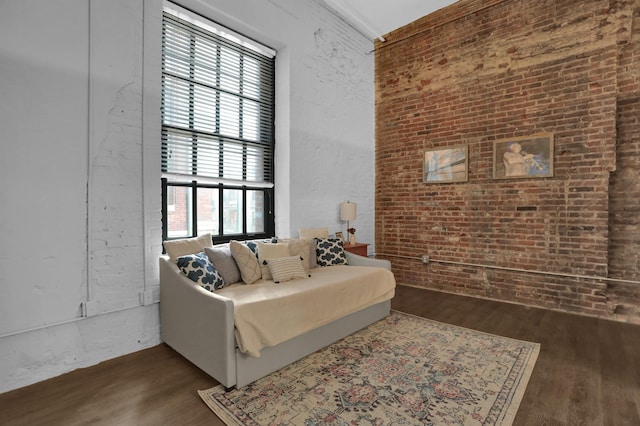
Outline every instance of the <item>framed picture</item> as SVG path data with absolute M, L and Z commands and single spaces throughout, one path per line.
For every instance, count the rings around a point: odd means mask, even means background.
M 520 137 L 498 140 L 494 142 L 493 157 L 493 179 L 536 178 L 549 177 L 553 176 L 553 164 L 554 142 L 553 134 L 548 133 L 524 137 Z
M 468 145 L 457 146 L 424 151 L 423 183 L 437 183 L 466 182 L 468 179 Z
M 335 238 L 341 240 L 345 241 L 344 240 L 343 233 L 340 231 L 335 233 Z

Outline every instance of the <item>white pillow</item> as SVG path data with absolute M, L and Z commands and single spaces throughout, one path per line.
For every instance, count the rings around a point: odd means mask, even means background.
M 212 237 L 210 233 L 208 233 L 197 237 L 164 241 L 163 244 L 167 254 L 173 262 L 176 262 L 178 257 L 199 253 L 204 251 L 205 248 L 213 246 L 212 241 Z
M 328 239 L 328 228 L 299 228 L 299 238 L 306 240 L 313 240 L 314 238 L 323 239 Z
M 232 255 L 240 271 L 243 282 L 247 284 L 251 284 L 257 281 L 261 278 L 261 268 L 255 255 L 248 246 L 236 241 L 231 241 L 229 245 Z
M 281 240 L 278 240 L 288 244 L 289 250 L 291 256 L 298 256 L 302 258 L 302 263 L 304 268 L 306 272 L 309 272 L 312 267 L 311 262 L 312 258 L 315 259 L 315 243 L 312 241 L 301 239 L 285 239 Z
M 266 261 L 273 277 L 274 282 L 278 283 L 290 280 L 296 278 L 307 278 L 310 276 L 304 269 L 300 257 L 296 256 L 291 256 L 275 259 L 267 259 Z
M 266 259 L 274 259 L 291 256 L 289 249 L 289 245 L 286 243 L 270 243 L 258 242 L 258 259 L 261 269 L 262 280 L 271 280 L 272 276 L 268 266 L 264 263 Z

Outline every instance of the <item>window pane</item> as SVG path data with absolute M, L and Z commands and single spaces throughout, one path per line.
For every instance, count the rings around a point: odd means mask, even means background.
M 264 171 L 263 167 L 265 163 L 264 161 L 263 154 L 264 149 L 260 147 L 249 146 L 247 149 L 248 154 L 246 160 L 246 164 L 247 180 L 251 180 L 258 181 L 262 180 L 264 176 Z
M 193 113 L 193 128 L 205 132 L 217 132 L 216 119 L 216 91 L 208 87 L 196 86 L 194 88 Z
M 220 88 L 225 91 L 238 94 L 240 90 L 240 82 L 238 78 L 240 67 L 240 53 L 229 49 L 221 49 L 220 78 L 221 76 L 220 84 Z
M 163 113 L 163 124 L 182 127 L 189 127 L 190 120 L 189 101 L 189 86 L 187 82 L 175 78 L 171 76 L 165 76 L 163 82 L 163 99 L 162 103 Z
M 264 224 L 265 220 L 264 215 L 264 191 L 249 191 L 247 193 L 247 233 L 254 233 L 265 232 L 265 228 Z
M 192 152 L 193 150 L 193 141 L 191 137 L 187 135 L 176 133 L 168 133 L 163 137 L 166 141 L 164 150 L 163 151 L 163 159 L 162 170 L 171 173 L 189 174 L 192 172 L 193 160 Z
M 195 36 L 195 45 L 193 55 L 193 60 L 194 64 L 193 69 L 193 74 L 194 80 L 212 86 L 217 86 L 218 75 L 216 70 L 218 61 L 217 56 L 219 45 L 212 40 L 199 36 Z
M 197 201 L 197 224 L 198 234 L 210 233 L 215 235 L 219 234 L 219 207 L 218 198 L 219 190 L 216 188 L 205 188 L 199 187 L 197 191 L 198 196 Z
M 251 97 L 255 99 L 259 99 L 260 95 L 260 85 L 261 83 L 259 75 L 260 75 L 260 65 L 258 61 L 250 57 L 245 57 L 243 64 L 243 94 L 246 96 Z
M 224 234 L 241 234 L 243 230 L 242 215 L 243 208 L 242 201 L 242 190 L 229 190 L 225 189 L 223 192 L 223 203 L 224 209 L 223 216 L 224 228 L 223 230 Z
M 228 140 L 224 145 L 224 156 L 223 160 L 224 164 L 223 171 L 223 178 L 243 180 L 243 164 L 245 156 L 243 153 L 243 145 Z
M 167 211 L 167 226 L 168 238 L 188 237 L 192 235 L 192 225 L 191 221 L 192 215 L 192 190 L 188 187 L 168 186 L 167 191 L 167 195 L 174 203 L 173 211 Z
M 254 141 L 259 141 L 260 136 L 259 131 L 260 131 L 259 114 L 259 104 L 253 101 L 243 100 L 242 135 L 243 139 Z
M 198 138 L 197 149 L 197 174 L 200 176 L 219 177 L 219 162 L 221 151 L 221 146 L 219 140 L 215 138 L 203 137 Z
M 190 35 L 187 31 L 165 21 L 166 29 L 164 33 L 164 53 L 163 57 L 164 61 L 163 66 L 167 72 L 185 77 L 189 77 L 190 62 L 188 46 L 190 42 Z
M 240 101 L 238 97 L 224 93 L 220 94 L 220 134 L 236 138 L 240 137 Z

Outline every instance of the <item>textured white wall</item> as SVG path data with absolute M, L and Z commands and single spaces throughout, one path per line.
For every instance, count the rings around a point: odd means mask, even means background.
M 146 289 L 158 296 L 157 259 L 161 245 L 159 171 L 159 76 L 143 69 L 158 69 L 161 1 L 132 2 L 125 0 L 110 1 L 57 0 L 50 2 L 11 0 L 0 5 L 0 92 L 4 146 L 0 175 L 3 184 L 0 259 L 0 392 L 160 343 L 158 305 L 140 306 L 138 293 Z M 91 302 L 91 317 L 82 317 L 81 304 Z
M 158 304 L 139 306 L 138 293 L 147 289 L 158 299 L 157 256 L 160 252 L 160 133 L 159 129 L 161 0 L 130 1 L 70 0 L 11 0 L 0 3 L 0 123 L 3 129 L 3 150 L 0 160 L 0 236 L 0 393 L 159 343 Z M 345 228 L 338 218 L 338 203 L 348 199 L 358 203 L 358 240 L 373 242 L 373 67 L 372 44 L 321 5 L 321 0 L 186 0 L 179 3 L 277 50 L 277 121 L 276 125 L 277 233 L 294 237 L 301 226 L 327 226 L 334 232 Z M 98 315 L 82 318 L 80 304 L 89 300 Z

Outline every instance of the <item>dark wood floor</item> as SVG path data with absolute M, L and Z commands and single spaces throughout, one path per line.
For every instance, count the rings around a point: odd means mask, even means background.
M 514 305 L 452 295 L 408 287 L 399 286 L 393 304 L 394 309 L 448 323 L 509 337 L 541 343 L 541 351 L 515 421 L 513 425 L 640 425 L 640 327 L 626 324 Z M 215 381 L 164 344 L 0 395 L 0 425 L 223 425 L 198 397 L 196 390 L 215 386 Z

